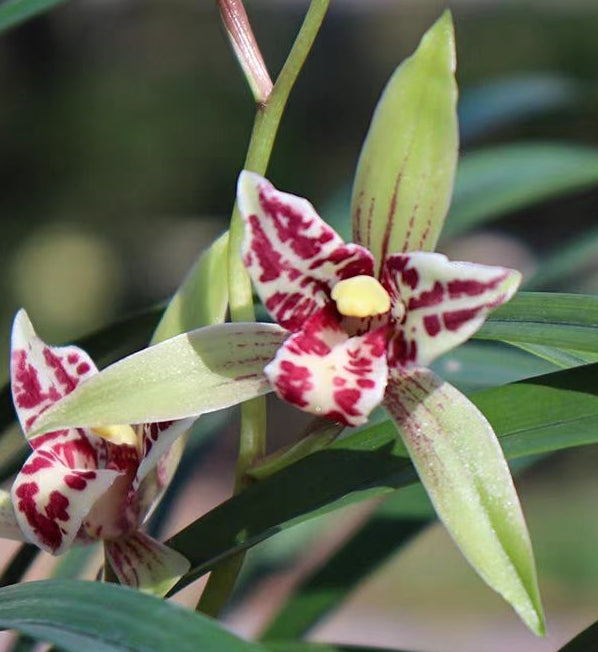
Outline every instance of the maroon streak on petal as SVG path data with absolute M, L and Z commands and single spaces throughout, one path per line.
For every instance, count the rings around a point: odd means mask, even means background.
M 119 471 L 105 470 L 81 470 L 68 468 L 50 450 L 36 450 L 31 455 L 16 478 L 11 491 L 13 503 L 18 524 L 26 540 L 53 554 L 59 554 L 68 548 L 78 536 L 83 520 L 99 497 L 105 493 L 118 475 Z
M 427 366 L 432 360 L 467 340 L 482 325 L 490 311 L 510 299 L 519 285 L 520 274 L 514 270 L 463 262 L 451 262 L 441 254 L 417 252 L 406 254 L 396 254 L 389 257 L 383 269 L 382 282 L 391 297 L 391 314 L 395 319 L 394 332 L 389 345 L 389 366 L 394 367 Z
M 280 348 L 275 358 L 264 370 L 274 389 L 281 398 L 306 411 L 349 425 L 358 425 L 366 422 L 370 412 L 383 398 L 387 374 L 386 355 L 386 325 L 360 336 L 350 337 L 344 332 L 334 310 L 326 307 L 308 320 L 302 330 L 290 336 Z
M 57 347 L 49 347 L 38 338 L 25 312 L 21 310 L 16 315 L 13 326 L 11 348 L 11 386 L 16 410 L 23 430 L 27 432 L 40 414 L 61 398 L 69 393 L 83 380 L 97 372 L 94 363 L 84 351 L 75 346 Z
M 330 302 L 330 290 L 339 280 L 361 274 L 373 275 L 374 260 L 367 250 L 357 245 L 344 243 L 338 234 L 321 219 L 307 200 L 277 190 L 265 179 L 254 173 L 243 172 L 239 178 L 238 199 L 240 210 L 246 225 L 242 253 L 244 261 L 258 293 L 269 312 L 280 325 L 292 331 L 298 331 L 304 322 Z

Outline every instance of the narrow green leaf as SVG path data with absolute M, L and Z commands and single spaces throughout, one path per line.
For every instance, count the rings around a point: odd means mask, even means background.
M 502 128 L 540 117 L 544 114 L 552 114 L 573 107 L 583 99 L 583 85 L 574 78 L 550 72 L 512 75 L 486 81 L 464 90 L 459 103 L 459 117 L 462 141 L 470 142 Z
M 282 530 L 326 512 L 415 482 L 417 478 L 391 423 L 386 421 L 351 434 L 336 442 L 327 449 L 317 452 L 274 474 L 220 505 L 171 538 L 167 544 L 185 555 L 192 562 L 192 569 L 176 588 L 181 588 L 208 570 L 218 561 L 250 547 Z M 562 371 L 482 392 L 473 397 L 473 401 L 490 421 L 508 457 L 517 457 L 590 443 L 598 443 L 598 388 L 595 381 L 598 365 L 586 366 Z
M 592 353 L 598 352 L 598 296 L 570 294 L 542 293 L 529 293 L 517 294 L 509 303 L 505 304 L 492 313 L 487 321 L 476 334 L 475 338 L 497 340 L 515 344 L 526 343 Z
M 378 507 L 364 526 L 345 543 L 322 568 L 318 569 L 283 606 L 271 624 L 262 635 L 264 641 L 301 638 L 345 598 L 355 586 L 393 554 L 409 543 L 433 519 L 434 512 L 421 486 L 414 486 L 395 492 Z M 420 503 L 425 507 L 413 514 L 408 508 L 414 504 L 404 495 L 409 491 L 419 494 Z
M 39 548 L 31 544 L 23 543 L 10 560 L 0 577 L 0 587 L 6 586 L 20 582 L 25 574 L 37 557 L 40 552 Z
M 451 351 L 432 363 L 431 367 L 436 373 L 466 394 L 530 377 L 555 371 L 559 368 L 576 366 L 585 362 L 576 357 L 574 364 L 558 365 L 539 358 L 535 352 L 528 353 L 524 350 L 499 342 L 469 340 L 463 345 Z
M 593 652 L 598 649 L 598 621 L 584 630 L 559 650 L 559 652 Z
M 312 643 L 301 641 L 267 641 L 264 645 L 266 649 L 272 652 L 408 652 L 394 648 L 390 650 L 387 648 L 336 645 L 335 644 Z
M 592 364 L 532 378 L 491 390 L 485 390 L 472 396 L 472 400 L 490 421 L 508 458 L 513 458 L 594 443 L 598 443 L 598 386 L 595 380 L 598 369 L 598 364 Z
M 0 31 L 6 30 L 19 24 L 39 14 L 65 2 L 67 0 L 5 0 L 0 6 Z
M 555 252 L 541 259 L 532 277 L 525 282 L 525 287 L 529 289 L 538 289 L 545 288 L 554 283 L 559 287 L 563 287 L 563 282 L 571 279 L 582 270 L 591 266 L 595 262 L 598 249 L 598 228 L 590 229 L 585 228 L 580 235 L 562 243 Z
M 460 159 L 452 205 L 443 233 L 444 237 L 453 237 L 471 228 L 498 218 L 508 213 L 551 198 L 588 187 L 598 182 L 598 150 L 586 147 L 553 143 L 535 143 L 497 146 L 470 153 Z
M 204 252 L 199 257 L 187 275 L 184 281 L 170 301 L 152 338 L 153 344 L 200 327 L 224 322 L 228 303 L 227 263 L 228 251 L 228 233 L 227 231 Z
M 143 350 L 112 365 L 80 385 L 72 392 L 41 415 L 31 436 L 67 426 L 100 425 L 154 422 L 188 417 L 232 406 L 271 390 L 263 374 L 263 366 L 273 358 L 288 332 L 274 324 L 245 323 L 210 326 L 175 337 Z
M 462 552 L 480 576 L 512 606 L 530 629 L 540 636 L 544 631 L 544 618 L 541 604 L 531 543 L 517 495 L 505 458 L 490 424 L 473 404 L 452 386 L 425 368 L 402 372 L 389 381 L 384 404 L 390 413 L 439 517 Z
M 265 648 L 259 644 L 241 640 L 210 619 L 176 605 L 121 586 L 110 584 L 64 580 L 51 580 L 21 584 L 0 589 L 0 628 L 17 630 L 38 639 L 52 643 L 69 652 L 88 650 L 95 652 L 162 652 L 169 650 L 180 652 L 196 652 L 200 650 L 220 650 L 230 652 L 265 652 Z
M 454 77 L 455 65 L 455 49 L 452 19 L 447 10 L 424 36 L 416 52 L 399 66 L 389 81 L 376 108 L 359 160 L 352 195 L 352 207 L 354 240 L 370 249 L 380 265 L 386 255 L 393 252 L 434 249 L 450 203 L 458 151 L 458 130 L 456 112 L 457 89 Z

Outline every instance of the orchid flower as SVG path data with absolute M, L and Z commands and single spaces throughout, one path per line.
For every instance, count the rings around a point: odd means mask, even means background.
M 265 179 L 254 173 L 244 171 L 239 179 L 238 200 L 246 227 L 242 251 L 245 264 L 263 304 L 277 322 L 291 333 L 264 372 L 278 396 L 305 411 L 352 426 L 364 424 L 373 408 L 383 402 L 394 412 L 407 373 L 428 366 L 436 358 L 468 339 L 483 323 L 489 311 L 510 299 L 520 283 L 520 273 L 511 269 L 461 262 L 452 262 L 439 253 L 415 252 L 390 254 L 377 265 L 371 253 L 359 244 L 345 244 L 337 233 L 323 221 L 307 200 L 277 190 Z
M 16 477 L 10 493 L 2 495 L 0 513 L 0 535 L 25 540 L 54 555 L 59 555 L 75 544 L 85 544 L 100 540 L 104 542 L 106 556 L 121 583 L 164 595 L 190 566 L 185 558 L 144 533 L 140 528 L 170 482 L 178 462 L 179 452 L 172 442 L 190 426 L 189 419 L 174 422 L 150 423 L 137 426 L 121 425 L 98 428 L 70 428 L 47 433 L 28 440 L 32 452 Z M 25 311 L 21 310 L 15 318 L 12 335 L 11 382 L 14 403 L 25 437 L 29 433 L 40 415 L 83 381 L 97 373 L 96 367 L 86 352 L 75 346 L 49 347 L 37 336 Z
M 512 478 L 492 426 L 470 400 L 427 368 L 430 362 L 465 341 L 482 325 L 489 312 L 511 298 L 520 283 L 520 273 L 510 269 L 449 260 L 442 254 L 420 251 L 387 253 L 393 221 L 375 225 L 381 241 L 382 260 L 377 261 L 361 243 L 347 244 L 321 219 L 308 200 L 279 191 L 256 173 L 242 172 L 238 185 L 238 202 L 245 224 L 242 257 L 260 298 L 272 317 L 290 333 L 263 371 L 278 396 L 302 410 L 352 427 L 365 423 L 371 411 L 381 403 L 387 409 L 438 514 L 462 552 L 486 582 L 508 600 L 531 629 L 540 634 L 544 627 L 531 544 Z M 354 232 L 357 239 L 373 234 L 374 226 L 360 210 L 355 212 Z M 408 227 L 405 242 L 415 239 Z M 425 228 L 418 236 L 425 241 Z

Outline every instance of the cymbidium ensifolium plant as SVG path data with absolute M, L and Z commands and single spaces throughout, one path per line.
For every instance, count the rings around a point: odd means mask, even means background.
M 68 387 L 34 335 L 23 313 L 17 318 L 13 358 L 13 384 L 17 406 L 24 391 L 21 363 L 14 360 L 36 347 L 39 352 L 26 354 L 28 397 L 35 374 L 48 373 L 39 388 L 49 400 L 37 406 L 32 422 L 21 411 L 23 427 L 29 437 L 45 497 L 25 488 L 33 461 L 27 461 L 12 490 L 12 506 L 21 536 L 54 553 L 91 537 L 99 537 L 133 507 L 136 515 L 115 538 L 137 537 L 148 500 L 137 495 L 158 460 L 154 455 L 148 463 L 143 428 L 114 429 L 112 423 L 155 423 L 192 418 L 272 391 L 298 409 L 347 426 L 365 425 L 375 406 L 386 408 L 441 519 L 467 559 L 486 582 L 508 600 L 531 629 L 540 634 L 544 627 L 531 545 L 511 475 L 490 423 L 468 398 L 428 369 L 433 360 L 470 338 L 493 309 L 508 301 L 517 290 L 521 274 L 511 269 L 450 260 L 434 251 L 450 202 L 458 149 L 454 37 L 450 14 L 444 14 L 424 37 L 417 51 L 394 72 L 378 104 L 357 167 L 352 200 L 353 243 L 345 243 L 304 198 L 277 189 L 265 177 L 243 170 L 238 181 L 237 201 L 245 227 L 241 255 L 255 289 L 275 323 L 226 323 L 187 333 L 140 352 L 92 376 L 77 366 L 84 353 L 66 349 L 59 355 L 73 381 Z M 52 497 L 55 484 L 69 485 L 68 499 L 74 496 L 70 478 L 97 486 L 75 515 L 61 511 Z M 170 444 L 173 424 L 153 429 Z M 61 531 L 58 545 L 44 542 L 48 531 Z M 55 449 L 60 438 L 68 442 L 74 454 Z M 293 191 L 300 191 L 302 179 L 297 179 Z

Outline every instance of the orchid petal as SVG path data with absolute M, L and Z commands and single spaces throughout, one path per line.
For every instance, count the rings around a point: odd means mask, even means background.
M 447 10 L 425 34 L 416 52 L 399 66 L 389 81 L 376 108 L 358 163 L 352 195 L 352 208 L 354 241 L 367 247 L 373 252 L 380 267 L 389 253 L 419 250 L 430 251 L 434 249 L 450 203 L 458 155 L 457 90 L 454 75 L 456 65 L 454 35 L 451 15 Z
M 36 334 L 26 312 L 21 309 L 17 314 L 13 324 L 11 348 L 11 383 L 14 403 L 22 429 L 27 434 L 40 414 L 74 389 L 79 383 L 97 372 L 95 365 L 86 352 L 76 346 L 52 347 L 45 344 Z
M 5 490 L 0 490 L 0 537 L 19 541 L 23 541 L 23 534 L 19 526 L 15 511 L 13 506 L 11 494 Z
M 140 531 L 137 531 L 130 535 L 113 541 L 105 541 L 106 556 L 119 580 L 122 584 L 162 597 L 173 587 L 180 578 L 190 567 L 189 561 L 182 555 Z
M 427 369 L 391 370 L 385 404 L 396 424 L 413 462 L 440 518 L 465 556 L 485 581 L 511 604 L 530 629 L 539 634 L 543 632 L 544 625 L 531 544 L 517 495 L 503 454 L 491 426 L 475 406 L 462 394 Z
M 338 280 L 358 275 L 373 275 L 374 262 L 370 252 L 358 245 L 344 243 L 338 234 L 322 220 L 306 199 L 278 191 L 267 180 L 255 173 L 245 171 L 240 174 L 238 185 L 238 204 L 246 226 L 245 238 L 242 247 L 243 259 L 256 289 L 266 308 L 280 325 L 292 331 L 299 330 L 304 321 L 330 302 L 329 292 Z
M 276 392 L 283 399 L 305 411 L 353 426 L 365 423 L 371 410 L 382 401 L 387 379 L 385 340 L 385 326 L 364 335 L 351 337 L 345 333 L 332 309 L 323 309 L 305 323 L 302 330 L 290 336 L 279 350 L 275 358 L 264 370 Z
M 263 368 L 272 358 L 288 333 L 276 325 L 256 323 L 236 323 L 206 327 L 172 338 L 127 357 L 101 371 L 41 416 L 36 425 L 34 434 L 71 425 L 107 426 L 112 424 L 157 422 L 186 418 L 232 406 L 271 391 L 263 373 Z
M 397 254 L 389 257 L 383 269 L 383 283 L 391 296 L 392 312 L 399 323 L 390 347 L 389 366 L 428 365 L 432 360 L 467 340 L 481 327 L 490 311 L 509 300 L 517 290 L 521 279 L 520 273 L 512 269 L 470 263 L 449 261 L 443 254 L 416 252 L 408 254 Z
M 32 453 L 17 476 L 11 490 L 12 499 L 18 523 L 25 538 L 47 552 L 58 555 L 65 551 L 75 539 L 84 521 L 97 499 L 103 496 L 121 472 L 116 470 L 100 469 L 74 469 L 67 466 L 50 450 L 40 448 Z

